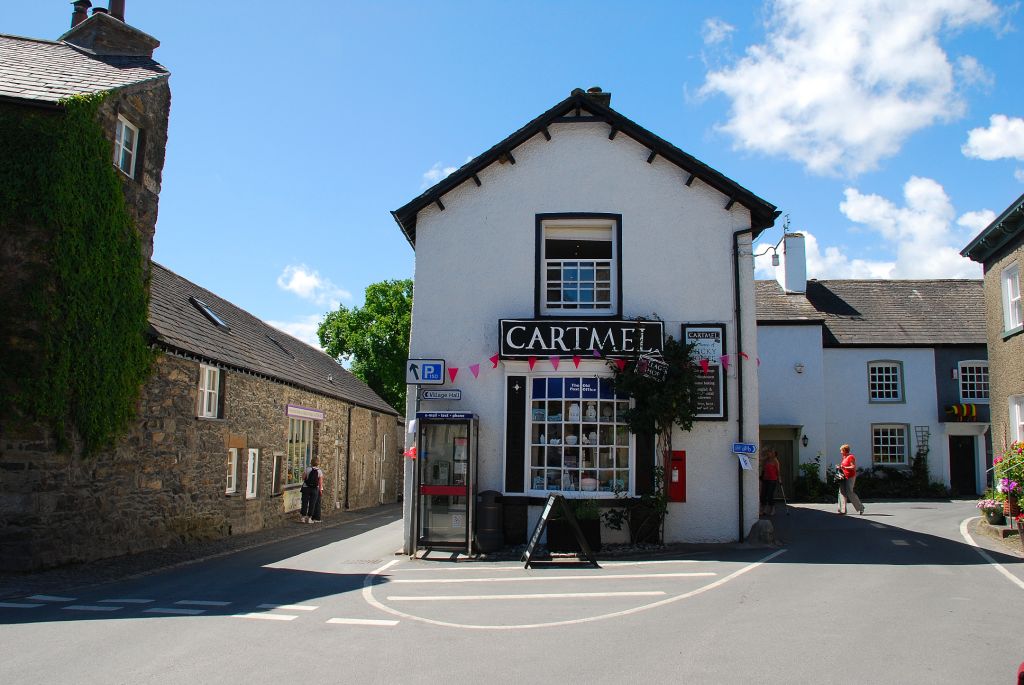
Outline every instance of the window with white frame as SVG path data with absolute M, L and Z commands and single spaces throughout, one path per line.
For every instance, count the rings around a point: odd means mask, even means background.
M 1024 325 L 1024 311 L 1022 311 L 1022 305 L 1020 281 L 1020 269 L 1017 263 L 1003 270 L 1001 277 L 1001 289 L 1005 331 L 1010 331 Z
M 284 486 L 301 484 L 305 468 L 309 466 L 313 453 L 313 420 L 289 418 L 287 447 Z
M 1024 441 L 1024 395 L 1019 395 L 1009 397 L 1010 421 L 1009 430 L 1011 442 Z
M 868 363 L 869 402 L 903 402 L 902 363 L 897 361 L 873 361 Z
M 116 124 L 114 147 L 114 164 L 130 178 L 134 178 L 139 134 L 139 129 L 130 123 L 123 117 L 119 115 Z
M 257 493 L 259 462 L 259 450 L 254 448 L 248 448 L 246 499 L 252 499 L 256 497 Z
M 541 310 L 543 314 L 612 314 L 616 312 L 618 297 L 618 267 L 617 222 L 612 219 L 544 219 L 541 224 L 540 268 Z
M 960 361 L 959 367 L 960 401 L 964 403 L 989 403 L 989 370 L 987 361 Z
M 206 364 L 200 364 L 200 381 L 198 401 L 198 416 L 206 418 L 220 418 L 220 369 Z
M 872 425 L 872 455 L 874 464 L 885 465 L 907 465 L 908 459 L 907 426 L 895 424 Z
M 529 482 L 531 490 L 612 492 L 630 490 L 632 457 L 630 434 L 623 416 L 630 405 L 629 399 L 614 393 L 610 378 L 561 376 L 533 378 L 531 382 L 529 428 L 530 459 Z
M 238 477 L 239 457 L 237 448 L 229 448 L 228 452 L 226 480 L 226 494 L 232 494 L 237 492 L 237 481 Z

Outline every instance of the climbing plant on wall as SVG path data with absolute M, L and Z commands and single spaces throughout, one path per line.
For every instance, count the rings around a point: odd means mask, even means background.
M 148 376 L 154 356 L 147 344 L 147 295 L 140 239 L 127 210 L 121 182 L 112 163 L 112 145 L 96 119 L 104 94 L 71 97 L 61 102 L 62 112 L 0 105 L 0 230 L 5 234 L 5 262 L 19 270 L 19 294 L 0 304 L 6 353 L 0 356 L 0 377 L 6 379 L 0 412 L 6 421 L 25 420 L 50 424 L 62 449 L 69 448 L 73 434 L 80 436 L 86 454 L 107 444 L 126 429 L 132 419 L 141 386 Z

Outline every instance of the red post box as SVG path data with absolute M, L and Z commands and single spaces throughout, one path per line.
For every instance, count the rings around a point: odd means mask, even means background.
M 676 502 L 686 502 L 686 451 L 672 451 L 667 479 L 668 483 L 668 495 L 669 501 Z

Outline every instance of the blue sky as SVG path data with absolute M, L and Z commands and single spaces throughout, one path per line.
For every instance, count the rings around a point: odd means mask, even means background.
M 317 321 L 338 302 L 358 306 L 368 283 L 413 276 L 414 254 L 388 213 L 580 87 L 600 86 L 612 93 L 612 107 L 753 191 L 789 215 L 790 228 L 808 233 L 808 276 L 820 278 L 906 278 L 981 277 L 980 267 L 959 257 L 958 250 L 1024 191 L 1024 16 L 1018 3 L 977 0 L 806 0 L 712 3 L 676 2 L 404 2 L 127 0 L 126 21 L 162 41 L 154 57 L 171 70 L 172 110 L 154 259 L 258 316 L 311 342 Z M 69 27 L 71 6 L 63 0 L 6 1 L 0 32 L 55 39 Z M 761 239 L 771 245 L 781 237 L 781 221 Z M 772 277 L 767 256 L 758 261 L 758 278 Z

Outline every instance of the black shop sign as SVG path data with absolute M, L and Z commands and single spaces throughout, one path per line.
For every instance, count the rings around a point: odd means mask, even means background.
M 537 320 L 499 320 L 500 334 L 500 356 L 506 359 L 526 359 L 530 357 L 567 356 L 592 357 L 595 349 L 602 357 L 613 356 L 630 356 L 660 352 L 663 348 L 663 326 L 661 321 L 610 320 L 591 321 L 546 319 Z

